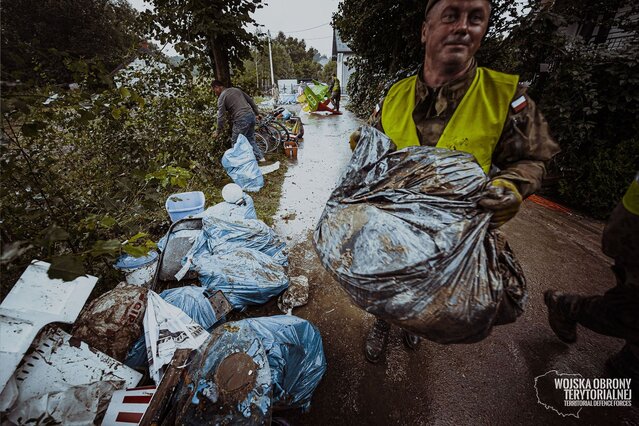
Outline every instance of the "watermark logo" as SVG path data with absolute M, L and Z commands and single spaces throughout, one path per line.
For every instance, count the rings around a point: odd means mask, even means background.
M 554 411 L 563 417 L 572 416 L 579 419 L 579 414 L 583 407 L 609 407 L 632 406 L 631 378 L 584 378 L 579 374 L 572 374 L 560 373 L 554 369 L 546 373 L 535 378 L 535 386 L 538 402 L 546 408 Z

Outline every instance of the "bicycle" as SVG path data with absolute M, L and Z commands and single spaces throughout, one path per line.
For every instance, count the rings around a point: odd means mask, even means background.
M 268 151 L 269 153 L 269 144 L 268 142 L 261 134 L 255 133 L 255 141 L 262 154 L 263 155 L 265 155 Z
M 263 138 L 267 140 L 268 144 L 267 152 L 272 152 L 276 151 L 283 141 L 287 141 L 289 137 L 288 129 L 276 120 L 277 116 L 283 111 L 283 108 L 279 108 L 264 115 L 262 119 L 257 123 L 256 130 L 256 134 L 260 134 Z

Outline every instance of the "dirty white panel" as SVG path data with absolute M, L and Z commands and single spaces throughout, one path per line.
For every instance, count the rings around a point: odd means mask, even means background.
M 18 310 L 22 309 L 32 311 L 44 312 L 58 317 L 60 322 L 74 322 L 99 278 L 90 276 L 79 277 L 75 280 L 66 282 L 60 279 L 51 279 L 46 275 L 51 264 L 41 261 L 34 261 L 25 271 L 0 306 L 5 309 Z
M 25 401 L 30 398 L 65 389 L 72 386 L 85 385 L 100 381 L 124 381 L 123 387 L 132 387 L 138 384 L 142 377 L 141 374 L 100 352 L 90 349 L 86 343 L 77 341 L 71 341 L 71 335 L 57 328 L 52 327 L 41 334 L 37 342 L 35 351 L 24 358 L 24 362 L 16 372 L 15 377 L 19 391 L 18 403 Z
M 35 260 L 24 272 L 0 306 L 0 379 L 0 391 L 3 389 L 33 340 L 44 325 L 54 322 L 73 323 L 76 319 L 99 278 L 91 276 L 85 276 L 66 282 L 59 279 L 51 279 L 46 275 L 51 264 Z

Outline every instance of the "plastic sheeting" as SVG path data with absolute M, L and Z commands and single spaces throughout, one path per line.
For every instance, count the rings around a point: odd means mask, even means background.
M 210 335 L 200 325 L 196 323 L 181 310 L 165 301 L 155 292 L 148 291 L 148 302 L 144 317 L 145 339 L 149 362 L 149 371 L 152 378 L 158 385 L 164 372 L 163 367 L 171 362 L 176 349 L 198 349 Z
M 238 322 L 248 324 L 255 332 L 261 340 L 267 353 L 273 384 L 273 404 L 276 409 L 298 408 L 309 409 L 311 398 L 326 370 L 327 366 L 322 344 L 321 336 L 316 327 L 306 320 L 290 315 L 276 316 L 246 319 Z
M 46 424 L 61 424 L 73 426 L 82 426 L 94 424 L 97 414 L 105 411 L 114 392 L 124 386 L 124 381 L 99 381 L 91 384 L 74 386 L 52 390 L 48 393 L 36 396 L 22 403 L 8 414 L 4 415 L 3 425 Z
M 177 390 L 175 398 L 171 405 L 170 421 L 185 425 L 200 425 L 204 424 L 227 425 L 247 425 L 270 424 L 272 405 L 271 399 L 272 395 L 271 377 L 269 365 L 264 347 L 255 332 L 246 324 L 241 321 L 226 324 L 217 328 L 197 352 L 191 361 L 181 385 Z
M 124 359 L 130 346 L 143 334 L 142 322 L 147 302 L 147 288 L 121 283 L 112 290 L 93 300 L 82 312 L 73 329 L 73 336 L 85 342 L 94 348 L 120 361 Z
M 210 330 L 218 320 L 211 304 L 207 297 L 205 288 L 192 286 L 186 286 L 163 291 L 160 295 L 165 301 L 178 308 L 185 313 L 194 321 L 200 325 L 206 330 Z
M 286 246 L 268 226 L 259 220 L 245 220 L 241 222 L 229 222 L 212 217 L 204 217 L 203 222 L 203 232 L 186 256 L 185 265 L 197 271 L 202 285 L 211 291 L 222 290 L 235 309 L 242 309 L 249 305 L 259 305 L 278 295 L 288 287 L 289 280 L 284 267 L 288 265 Z
M 186 286 L 163 291 L 160 296 L 165 301 L 178 308 L 206 330 L 211 331 L 213 327 L 218 321 L 212 306 L 205 293 L 207 289 L 200 287 L 190 286 Z M 140 369 L 144 369 L 148 368 L 148 362 L 146 345 L 144 334 L 129 348 L 124 364 L 132 368 Z
M 264 180 L 255 157 L 251 144 L 245 136 L 240 134 L 234 146 L 226 151 L 223 156 L 221 163 L 233 181 L 241 187 L 244 191 L 255 192 L 259 191 L 264 186 Z
M 351 161 L 339 184 L 330 197 L 314 234 L 315 245 L 322 263 L 334 275 L 356 304 L 373 314 L 429 339 L 442 343 L 476 342 L 486 337 L 496 323 L 512 322 L 521 314 L 526 297 L 525 281 L 521 268 L 507 245 L 498 241 L 497 233 L 488 231 L 491 214 L 476 206 L 487 182 L 486 176 L 470 154 L 431 147 L 410 147 L 394 152 L 394 144 L 382 133 L 370 127 L 365 127 Z
M 209 208 L 197 216 L 200 217 L 212 216 L 216 218 L 228 221 L 233 221 L 245 219 L 257 219 L 257 216 L 252 197 L 247 194 L 243 194 L 243 203 L 238 204 L 234 203 L 222 202 L 215 205 Z

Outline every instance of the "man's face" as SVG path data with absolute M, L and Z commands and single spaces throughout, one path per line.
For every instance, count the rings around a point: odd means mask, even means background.
M 219 97 L 222 92 L 223 87 L 221 86 L 213 86 L 213 90 L 216 95 L 217 96 Z
M 467 64 L 479 48 L 483 37 L 487 30 L 490 13 L 490 5 L 488 0 L 441 0 L 432 7 L 422 26 L 421 41 L 426 50 L 426 57 L 444 66 L 454 68 Z

